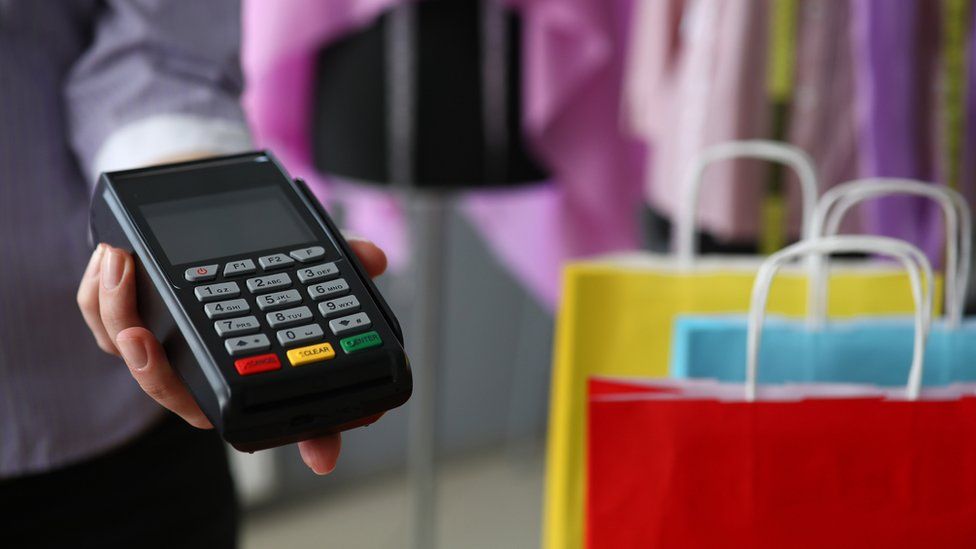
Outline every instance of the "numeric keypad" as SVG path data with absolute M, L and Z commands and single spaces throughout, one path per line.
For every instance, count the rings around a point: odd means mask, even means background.
M 222 339 L 227 353 L 235 357 L 244 356 L 234 364 L 240 375 L 277 371 L 279 362 L 273 344 L 280 345 L 278 353 L 287 350 L 288 361 L 294 366 L 334 359 L 336 348 L 345 353 L 357 352 L 383 344 L 376 331 L 364 333 L 372 324 L 372 320 L 361 308 L 360 297 L 352 294 L 348 281 L 342 277 L 342 262 L 332 261 L 310 264 L 325 257 L 325 250 L 318 245 L 254 258 L 239 258 L 222 265 L 214 264 L 186 269 L 184 278 L 191 282 L 208 282 L 192 288 L 197 301 L 202 302 L 205 316 L 213 322 L 214 333 Z M 244 294 L 238 282 L 226 278 L 256 273 L 259 267 L 266 273 L 243 280 Z M 261 358 L 259 366 L 242 368 L 239 363 Z M 315 310 L 328 324 L 328 332 L 315 319 Z M 253 304 L 264 314 L 251 315 Z M 337 340 L 325 341 L 332 336 L 343 336 Z M 223 280 L 213 281 L 222 273 Z

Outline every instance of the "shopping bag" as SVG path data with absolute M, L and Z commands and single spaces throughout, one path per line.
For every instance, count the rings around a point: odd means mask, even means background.
M 816 187 L 816 175 L 805 153 L 786 144 L 750 141 L 724 144 L 705 150 L 691 169 L 676 227 L 677 251 L 674 255 L 633 254 L 572 263 L 564 269 L 562 296 L 556 323 L 547 454 L 543 545 L 550 549 L 581 548 L 585 462 L 586 379 L 593 375 L 636 376 L 666 376 L 674 317 L 682 313 L 731 313 L 747 311 L 749 292 L 761 258 L 697 257 L 694 214 L 704 169 L 713 162 L 738 157 L 753 157 L 790 165 L 800 176 L 804 237 L 813 234 Z M 831 317 L 847 317 L 867 313 L 892 314 L 913 310 L 904 273 L 881 263 L 860 261 L 846 263 L 832 271 L 829 300 Z M 772 289 L 770 311 L 797 317 L 805 313 L 808 289 L 806 271 L 797 267 L 783 274 Z
M 971 386 L 958 398 L 923 392 L 921 401 L 912 402 L 868 392 L 856 393 L 848 386 L 825 386 L 813 395 L 797 390 L 755 403 L 731 400 L 721 386 L 711 392 L 705 386 L 690 394 L 656 393 L 596 397 L 590 402 L 589 479 L 587 514 L 587 548 L 742 548 L 976 548 L 976 477 L 968 473 L 976 456 L 976 400 Z
M 693 170 L 682 214 L 677 221 L 678 254 L 674 256 L 643 254 L 608 258 L 572 264 L 564 271 L 563 298 L 557 320 L 548 446 L 544 540 L 545 547 L 580 547 L 585 438 L 585 379 L 591 375 L 666 376 L 673 320 L 680 313 L 742 312 L 746 310 L 748 294 L 760 258 L 699 258 L 695 256 L 694 229 L 694 207 L 704 167 L 710 162 L 736 156 L 754 156 L 787 163 L 800 173 L 807 222 L 816 184 L 813 171 L 802 152 L 789 147 L 750 142 L 720 146 L 706 151 Z M 833 271 L 829 299 L 831 316 L 843 317 L 867 313 L 902 313 L 911 309 L 904 275 L 887 267 L 859 262 Z M 804 313 L 807 289 L 805 272 L 798 268 L 783 276 L 772 290 L 771 311 L 795 317 Z M 804 227 L 804 235 L 811 234 L 812 220 Z
M 907 374 L 907 366 L 893 367 L 899 357 L 909 352 L 913 327 L 905 319 L 868 317 L 832 322 L 826 325 L 814 315 L 824 308 L 816 306 L 816 301 L 825 298 L 822 291 L 811 293 L 810 316 L 806 322 L 784 318 L 772 319 L 764 328 L 770 342 L 761 351 L 761 360 L 768 365 L 762 372 L 759 382 L 770 383 L 793 381 L 837 381 L 900 385 Z M 886 180 L 868 180 L 839 186 L 824 196 L 817 208 L 835 201 L 837 208 L 829 214 L 814 216 L 818 220 L 826 219 L 826 234 L 835 233 L 845 212 L 861 200 L 892 194 L 914 194 L 937 199 L 944 209 L 949 246 L 947 253 L 946 302 L 947 320 L 932 325 L 926 349 L 926 385 L 940 385 L 961 381 L 976 381 L 976 320 L 963 322 L 962 315 L 969 274 L 972 232 L 970 210 L 964 199 L 954 191 L 918 182 Z M 671 375 L 678 378 L 702 377 L 728 381 L 743 381 L 747 320 L 739 315 L 690 315 L 677 318 L 674 328 L 671 361 Z M 814 276 L 815 281 L 824 280 L 827 262 L 821 261 Z
M 759 338 L 766 298 L 762 291 L 752 294 L 746 383 L 724 383 L 711 380 L 593 380 L 590 388 L 586 540 L 590 549 L 737 547 L 764 548 L 880 547 L 891 548 L 959 548 L 976 546 L 976 475 L 970 474 L 976 455 L 976 384 L 922 390 L 925 313 L 920 307 L 916 314 L 907 387 L 887 388 L 872 385 L 826 383 L 757 385 L 757 373 L 771 364 L 758 360 L 756 350 L 773 336 Z M 801 243 L 785 250 L 787 258 L 827 245 L 825 241 Z M 912 264 L 913 296 L 920 305 L 922 300 L 918 267 Z M 833 242 L 832 249 L 863 249 L 863 241 Z M 778 265 L 771 263 L 758 274 L 757 283 L 772 277 Z M 769 261 L 782 261 L 785 256 L 776 254 Z
M 768 322 L 765 330 L 771 340 L 760 352 L 761 361 L 770 365 L 761 372 L 759 381 L 765 383 L 836 380 L 841 382 L 870 383 L 889 386 L 902 383 L 907 373 L 907 365 L 893 365 L 891 357 L 904 356 L 911 347 L 912 326 L 902 318 L 863 319 L 834 321 L 821 330 L 811 331 L 805 322 L 776 317 Z M 742 316 L 680 317 L 675 326 L 675 351 L 672 357 L 674 378 L 709 378 L 733 382 L 743 381 L 746 320 Z M 976 381 L 976 320 L 968 320 L 953 328 L 946 322 L 933 323 L 925 351 L 927 365 L 923 382 L 926 387 L 966 381 Z

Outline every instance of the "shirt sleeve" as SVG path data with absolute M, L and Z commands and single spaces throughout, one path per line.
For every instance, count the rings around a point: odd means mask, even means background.
M 90 45 L 69 72 L 64 89 L 70 143 L 84 172 L 94 180 L 100 172 L 149 164 L 158 159 L 197 152 L 230 153 L 249 149 L 251 144 L 239 101 L 243 86 L 239 57 L 241 27 L 240 1 L 234 0 L 106 0 L 95 18 Z

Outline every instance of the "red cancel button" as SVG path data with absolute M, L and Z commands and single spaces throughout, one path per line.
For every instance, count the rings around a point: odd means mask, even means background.
M 240 375 L 249 375 L 268 371 L 277 370 L 281 368 L 280 360 L 276 354 L 265 354 L 236 360 L 234 364 L 237 370 Z

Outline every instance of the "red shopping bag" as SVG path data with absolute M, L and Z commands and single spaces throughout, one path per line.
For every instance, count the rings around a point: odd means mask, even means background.
M 587 539 L 590 549 L 733 547 L 860 547 L 976 547 L 976 398 L 969 396 L 947 400 L 906 401 L 877 396 L 836 398 L 824 397 L 792 401 L 733 402 L 705 397 L 700 389 L 691 395 L 677 394 L 665 382 L 645 387 L 635 386 L 590 398 Z
M 764 293 L 780 261 L 814 251 L 858 251 L 868 243 L 886 246 L 896 256 L 905 245 L 870 237 L 843 237 L 796 245 L 772 256 L 758 273 L 750 318 L 746 384 L 721 383 L 713 380 L 590 380 L 586 539 L 590 549 L 735 547 L 776 548 L 829 547 L 976 548 L 976 384 L 920 390 L 928 318 L 916 310 L 916 348 L 907 390 L 848 384 L 755 385 Z M 925 303 L 916 266 L 910 269 L 916 304 Z

